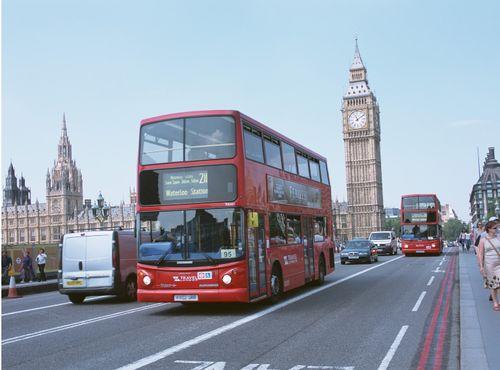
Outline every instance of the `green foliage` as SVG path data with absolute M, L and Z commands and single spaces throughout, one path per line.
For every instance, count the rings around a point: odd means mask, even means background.
M 467 226 L 461 221 L 457 219 L 450 219 L 444 224 L 443 229 L 443 235 L 444 239 L 449 240 L 456 240 L 463 229 L 467 229 Z
M 400 235 L 401 230 L 400 223 L 400 219 L 398 218 L 386 218 L 384 222 L 384 230 L 391 230 L 395 231 L 397 237 L 401 236 Z

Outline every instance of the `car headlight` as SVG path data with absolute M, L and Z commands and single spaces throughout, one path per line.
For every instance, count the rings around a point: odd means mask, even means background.
M 342 256 L 346 256 L 349 254 L 347 253 L 342 252 L 340 255 Z

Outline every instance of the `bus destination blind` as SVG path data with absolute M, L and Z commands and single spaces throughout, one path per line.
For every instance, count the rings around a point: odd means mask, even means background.
M 192 199 L 208 199 L 208 171 L 202 168 L 200 169 L 180 170 L 175 172 L 171 171 L 163 173 L 163 199 L 166 201 Z

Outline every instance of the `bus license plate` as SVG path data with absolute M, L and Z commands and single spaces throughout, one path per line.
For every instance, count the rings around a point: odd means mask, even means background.
M 67 281 L 67 285 L 70 286 L 79 286 L 83 285 L 83 281 L 81 280 L 70 280 L 72 281 Z
M 198 301 L 198 295 L 174 295 L 174 301 L 180 302 L 187 301 Z

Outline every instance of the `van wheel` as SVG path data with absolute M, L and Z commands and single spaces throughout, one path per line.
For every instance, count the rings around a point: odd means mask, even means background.
M 85 295 L 73 294 L 69 294 L 69 300 L 74 304 L 82 304 L 86 296 Z
M 270 299 L 272 303 L 275 303 L 279 301 L 281 297 L 283 291 L 282 288 L 282 279 L 280 269 L 276 266 L 274 266 L 271 274 L 270 283 L 271 291 L 271 295 Z
M 326 272 L 324 258 L 320 256 L 320 260 L 318 266 L 318 279 L 313 283 L 318 286 L 324 284 Z
M 136 278 L 132 277 L 129 277 L 126 281 L 123 292 L 122 291 L 122 296 L 121 298 L 125 301 L 136 301 L 137 299 L 137 283 Z

